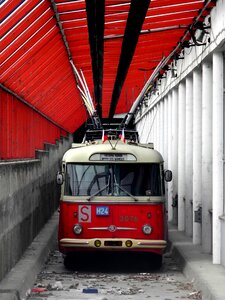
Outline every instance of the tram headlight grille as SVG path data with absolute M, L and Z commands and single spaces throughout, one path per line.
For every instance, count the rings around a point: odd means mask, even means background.
M 143 233 L 147 235 L 151 234 L 152 230 L 152 227 L 150 225 L 146 224 L 142 227 L 142 229 Z
M 73 229 L 74 233 L 78 235 L 82 233 L 83 229 L 81 225 L 79 224 L 75 224 L 77 225 L 74 225 Z

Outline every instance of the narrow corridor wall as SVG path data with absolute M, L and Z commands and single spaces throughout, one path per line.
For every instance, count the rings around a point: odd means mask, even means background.
M 144 134 L 149 137 L 145 142 L 153 142 L 156 150 L 161 152 L 165 161 L 165 168 L 171 169 L 177 176 L 170 185 L 167 185 L 168 207 L 168 220 L 177 225 L 178 230 L 184 231 L 186 235 L 192 237 L 193 244 L 201 245 L 202 252 L 212 254 L 212 263 L 225 265 L 225 170 L 224 166 L 225 148 L 225 43 L 225 1 L 218 0 L 211 12 L 210 18 L 204 20 L 204 25 L 208 24 L 208 30 L 204 35 L 202 45 L 194 45 L 189 48 L 183 48 L 179 56 L 175 58 L 162 78 L 157 78 L 153 85 L 154 89 L 150 89 L 145 97 L 145 106 L 141 102 L 135 116 L 136 127 L 140 134 L 140 140 L 143 140 L 141 128 L 152 126 L 151 131 Z M 175 148 L 174 138 L 178 140 L 177 146 L 178 155 L 171 156 L 171 146 L 173 155 Z M 159 126 L 156 121 L 163 114 L 163 126 Z M 174 102 L 177 101 L 177 107 L 170 108 L 171 95 Z M 173 201 L 171 206 L 171 193 L 175 197 L 177 191 L 177 203 Z M 159 137 L 164 140 L 163 147 L 158 142 Z M 153 114 L 160 105 L 158 116 Z M 171 71 L 176 68 L 176 77 Z M 196 38 L 201 33 L 197 31 Z
M 7 272 L 15 265 L 31 242 L 51 216 L 58 206 L 59 196 L 59 188 L 56 184 L 56 174 L 59 169 L 61 159 L 65 151 L 71 146 L 72 140 L 72 136 L 66 138 L 62 138 L 55 144 L 45 144 L 45 150 L 36 151 L 36 159 L 28 160 L 1 161 L 0 164 L 0 251 L 0 280 L 4 277 Z

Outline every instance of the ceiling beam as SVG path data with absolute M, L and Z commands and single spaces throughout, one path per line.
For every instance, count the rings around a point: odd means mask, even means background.
M 90 48 L 92 63 L 93 78 L 94 86 L 94 93 L 96 105 L 96 110 L 101 120 L 102 116 L 102 92 L 103 70 L 103 63 L 104 41 L 103 42 L 104 34 L 104 30 L 105 0 L 94 0 L 92 1 L 86 0 L 86 8 L 88 25 L 89 39 Z
M 131 3 L 124 35 L 120 57 L 116 78 L 113 90 L 110 109 L 109 114 L 109 118 L 112 119 L 115 112 L 116 108 L 121 92 L 122 88 L 128 72 L 138 41 L 139 36 L 150 4 L 150 0 L 132 0 Z

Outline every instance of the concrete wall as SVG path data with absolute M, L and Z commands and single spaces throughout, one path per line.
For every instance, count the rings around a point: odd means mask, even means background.
M 221 220 L 222 225 L 221 223 L 221 225 L 222 229 L 221 227 L 222 232 L 222 236 L 221 251 L 221 262 L 224 267 L 225 265 L 225 249 L 224 251 L 225 247 L 225 214 L 220 218 Z
M 173 72 L 169 69 L 161 80 L 157 80 L 155 89 L 148 93 L 148 99 L 140 106 L 136 116 L 136 125 L 142 142 L 153 142 L 156 149 L 162 153 L 165 161 L 165 167 L 172 170 L 175 175 L 172 184 L 167 184 L 168 212 L 168 220 L 178 225 L 178 230 L 182 231 L 188 236 L 192 237 L 193 244 L 201 244 L 202 252 L 212 254 L 212 260 L 214 264 L 221 264 L 225 266 L 225 223 L 224 219 L 225 209 L 225 171 L 224 167 L 225 141 L 225 108 L 224 103 L 225 95 L 225 1 L 218 0 L 211 13 L 211 27 L 205 35 L 203 41 L 205 45 L 192 47 L 183 49 L 180 55 L 182 59 L 174 60 L 170 68 L 175 67 L 177 76 L 173 76 Z M 207 16 L 205 24 L 210 24 L 210 20 Z M 197 31 L 196 38 L 201 33 Z M 174 201 L 177 195 L 178 202 Z
M 72 137 L 60 139 L 56 145 L 46 144 L 44 151 L 36 151 L 36 160 L 12 161 L 4 161 L 0 162 L 0 281 L 4 276 L 16 263 L 20 258 L 24 251 L 32 241 L 37 234 L 53 213 L 58 206 L 59 196 L 59 188 L 56 184 L 56 174 L 59 169 L 61 159 L 63 154 L 70 146 L 72 142 Z

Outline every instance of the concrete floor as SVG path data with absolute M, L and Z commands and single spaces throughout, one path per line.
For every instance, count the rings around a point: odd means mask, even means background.
M 49 269 L 51 280 L 49 287 L 59 291 L 59 286 L 66 293 L 64 299 L 70 299 L 70 290 L 76 291 L 79 299 L 114 299 L 119 297 L 122 299 L 160 299 L 201 299 L 199 291 L 202 291 L 202 299 L 225 300 L 225 268 L 220 265 L 213 265 L 212 260 L 210 255 L 202 254 L 200 246 L 194 246 L 189 238 L 185 237 L 182 232 L 178 232 L 175 228 L 170 228 L 169 233 L 169 238 L 171 242 L 171 248 L 169 253 L 165 255 L 163 267 L 160 272 L 154 272 L 144 269 L 138 269 L 134 272 L 122 270 L 118 273 L 113 272 L 104 277 L 104 273 L 100 273 L 97 277 L 86 270 L 80 270 L 66 273 L 62 262 L 62 258 L 57 251 L 53 253 L 52 258 L 49 255 L 53 249 L 56 249 L 56 238 L 58 217 L 57 212 L 43 229 L 18 263 L 0 283 L 0 300 L 18 300 L 25 299 L 30 293 L 36 282 L 38 288 L 37 274 L 44 275 L 46 282 L 48 282 L 48 267 L 43 266 L 47 258 L 50 258 L 49 263 Z M 63 271 L 64 276 L 73 274 L 73 282 L 64 283 L 57 274 L 59 270 Z M 62 296 L 48 294 L 46 298 L 43 294 L 38 296 L 38 300 L 45 299 L 52 300 L 58 299 L 63 300 Z M 83 288 L 96 287 L 97 285 L 98 295 L 94 294 L 87 294 L 83 293 Z M 51 264 L 51 259 L 56 260 L 56 264 Z M 99 287 L 99 278 L 103 281 Z M 31 294 L 34 300 L 37 295 Z M 72 289 L 74 283 L 77 289 Z M 79 273 L 84 275 L 78 277 Z M 47 273 L 40 273 L 41 270 Z M 53 265 L 56 270 L 54 272 Z
M 72 268 L 68 270 L 64 267 L 62 256 L 56 249 L 51 254 L 48 262 L 44 266 L 38 277 L 29 297 L 29 300 L 56 300 L 83 299 L 108 300 L 119 299 L 124 300 L 157 299 L 169 300 L 176 299 L 202 299 L 200 291 L 196 290 L 191 282 L 183 275 L 182 271 L 168 252 L 164 257 L 162 269 L 155 270 L 151 262 L 155 257 L 151 255 L 143 255 L 132 253 L 126 253 L 126 255 L 119 253 L 102 253 L 90 255 L 86 254 L 79 255 Z

